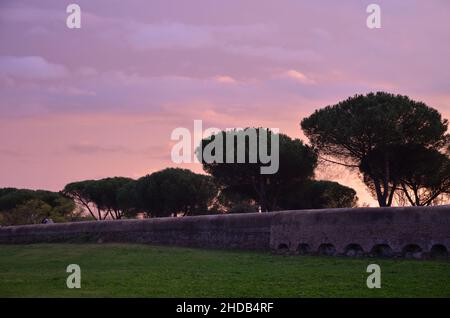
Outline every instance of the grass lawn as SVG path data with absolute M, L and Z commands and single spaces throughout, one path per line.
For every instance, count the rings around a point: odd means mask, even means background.
M 217 251 L 183 248 L 125 244 L 76 245 L 68 244 L 37 244 L 17 246 L 0 245 L 0 297 L 450 297 L 450 262 L 436 261 L 358 259 L 323 257 L 281 256 L 258 252 Z M 381 265 L 382 289 L 367 289 L 366 284 L 366 266 L 372 263 Z M 66 267 L 70 264 L 80 264 L 82 274 L 81 289 L 67 289 L 66 284 Z

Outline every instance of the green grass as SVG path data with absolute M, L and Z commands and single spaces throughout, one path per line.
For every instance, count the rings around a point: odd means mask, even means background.
M 158 247 L 143 245 L 111 244 L 97 245 L 89 244 L 79 245 L 63 244 L 59 245 L 37 244 L 20 246 L 0 245 L 0 297 L 7 297 L 450 297 L 450 262 L 440 261 L 384 260 L 320 257 L 281 256 L 258 252 L 217 251 L 169 247 Z M 380 264 L 382 273 L 382 289 L 367 289 L 366 284 L 366 266 L 372 263 Z M 67 289 L 66 284 L 66 266 L 73 263 L 80 264 L 82 273 L 82 289 Z

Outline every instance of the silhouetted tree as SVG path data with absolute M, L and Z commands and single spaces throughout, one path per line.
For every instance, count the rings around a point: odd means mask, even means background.
M 98 180 L 93 183 L 92 192 L 91 198 L 94 203 L 100 210 L 104 211 L 104 218 L 109 216 L 113 219 L 121 219 L 124 215 L 125 211 L 122 210 L 118 200 L 118 196 L 120 192 L 121 188 L 127 186 L 133 179 L 122 177 L 113 177 L 111 178 L 106 178 Z
M 135 188 L 139 203 L 138 206 L 153 217 L 158 217 L 175 216 L 179 213 L 186 215 L 190 215 L 207 214 L 209 206 L 217 193 L 217 189 L 210 176 L 198 174 L 186 169 L 172 168 L 168 168 L 161 171 L 156 172 L 138 179 Z
M 398 187 L 390 192 L 395 194 L 399 205 L 409 205 L 420 206 L 431 205 L 439 201 L 439 199 L 446 200 L 450 191 L 450 160 L 447 155 L 434 149 L 429 149 L 419 145 L 408 144 L 410 145 L 397 145 L 374 150 L 366 156 L 361 167 L 362 174 L 366 173 L 365 168 L 370 165 L 366 162 L 378 161 L 383 158 L 387 157 L 389 161 L 390 173 L 390 187 Z M 383 175 L 383 169 L 377 170 L 372 168 L 371 173 Z M 370 179 L 368 183 L 369 189 L 373 191 Z
M 132 180 L 123 185 L 117 192 L 117 202 L 119 210 L 121 210 L 124 216 L 130 217 L 135 216 L 139 212 L 141 212 L 139 208 L 139 199 L 137 193 L 136 185 L 138 181 Z
M 356 191 L 350 187 L 344 186 L 336 182 L 321 180 L 308 180 L 292 187 L 287 191 L 282 194 L 279 200 L 279 207 L 284 210 L 299 209 L 312 209 L 335 208 L 347 208 L 356 207 L 357 201 Z
M 363 173 L 364 181 L 372 191 L 380 206 L 391 206 L 394 195 L 398 188 L 398 180 L 391 175 L 394 162 L 391 158 L 389 152 L 383 152 L 387 147 L 414 144 L 430 149 L 441 149 L 448 140 L 447 130 L 448 122 L 442 118 L 439 112 L 421 102 L 413 101 L 406 96 L 394 95 L 382 92 L 365 95 L 357 95 L 335 105 L 316 110 L 311 116 L 302 120 L 301 127 L 313 146 L 318 149 L 322 156 L 331 157 L 333 162 L 350 167 L 359 168 Z M 378 151 L 377 160 L 371 160 L 370 156 L 373 151 Z
M 97 215 L 94 210 L 95 206 L 92 196 L 95 180 L 85 180 L 83 181 L 73 182 L 66 185 L 61 192 L 63 195 L 73 200 L 80 206 L 87 210 L 93 218 L 99 220 L 103 219 L 101 212 L 98 208 L 97 211 Z
M 259 206 L 255 199 L 254 190 L 246 184 L 242 185 L 234 185 L 226 187 L 222 186 L 215 202 L 216 206 L 215 207 L 219 213 L 250 213 L 259 211 Z
M 113 219 L 121 219 L 127 211 L 123 210 L 119 202 L 118 198 L 121 188 L 127 186 L 133 179 L 122 177 L 115 177 L 98 180 L 89 180 L 71 183 L 67 185 L 62 192 L 66 196 L 71 198 L 88 210 L 92 217 L 98 220 L 103 220 L 110 216 Z M 96 209 L 96 213 L 94 213 L 94 209 Z
M 260 148 L 259 142 L 260 134 L 263 128 L 256 129 L 257 132 L 258 142 L 250 147 L 248 142 L 245 143 L 245 163 L 238 163 L 236 156 L 238 149 L 238 138 L 244 138 L 248 132 L 247 130 L 256 128 L 246 128 L 248 129 L 237 131 L 224 131 L 203 140 L 201 145 L 197 150 L 197 155 L 203 152 L 206 147 L 217 138 L 222 138 L 223 142 L 222 147 L 222 151 L 223 157 L 221 161 L 207 162 L 201 157 L 204 170 L 212 175 L 221 189 L 228 189 L 227 191 L 245 188 L 245 193 L 249 198 L 254 200 L 265 211 L 274 210 L 277 206 L 277 201 L 280 194 L 290 188 L 292 184 L 312 178 L 317 164 L 317 156 L 313 149 L 308 146 L 303 144 L 299 139 L 292 139 L 286 135 L 282 134 L 278 134 L 279 142 L 279 168 L 277 172 L 273 174 L 262 174 L 260 168 L 269 165 L 261 160 L 259 152 Z M 227 149 L 226 138 L 235 138 L 234 149 Z M 267 147 L 271 154 L 271 139 L 275 134 L 272 132 L 268 131 Z M 234 164 L 226 161 L 227 152 L 231 152 L 235 154 Z M 250 163 L 249 156 L 256 156 L 257 159 L 255 163 Z

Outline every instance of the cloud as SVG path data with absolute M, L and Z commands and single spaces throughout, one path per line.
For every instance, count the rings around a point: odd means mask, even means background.
M 320 56 L 314 51 L 310 49 L 301 49 L 267 45 L 263 44 L 265 39 L 275 36 L 276 31 L 267 25 L 258 24 L 244 25 L 228 25 L 224 26 L 210 25 L 193 25 L 180 23 L 148 24 L 131 23 L 123 27 L 130 30 L 129 41 L 133 47 L 141 50 L 162 49 L 209 49 L 214 48 L 229 54 L 253 57 L 267 58 L 276 61 L 320 61 Z M 246 43 L 255 43 L 250 45 Z
M 170 24 L 165 24 L 155 25 L 147 24 L 139 25 L 130 37 L 131 43 L 136 47 L 142 49 L 166 49 L 178 47 L 191 48 L 197 48 L 211 45 L 214 41 L 211 33 L 209 29 L 198 26 L 186 25 L 178 23 L 174 23 Z
M 225 46 L 225 50 L 231 53 L 240 55 L 244 55 L 254 57 L 265 58 L 276 61 L 288 61 L 317 62 L 321 60 L 321 58 L 319 54 L 313 50 L 309 49 L 296 49 L 277 46 L 266 46 L 232 45 L 233 46 L 227 45 L 229 46 Z
M 24 79 L 35 79 L 39 80 L 46 79 L 56 79 L 68 76 L 68 71 L 65 66 L 51 63 L 39 56 L 26 56 L 22 57 L 10 56 L 0 56 L 0 75 Z
M 18 3 L 17 6 L 6 6 L 0 10 L 0 20 L 5 21 L 11 23 L 32 23 L 37 21 L 40 22 L 44 20 L 54 22 L 65 22 L 65 14 L 60 14 L 65 12 L 64 8 L 61 10 L 45 8 L 47 9 L 44 9 Z
M 214 77 L 214 80 L 220 83 L 229 84 L 234 84 L 238 82 L 233 78 L 230 76 L 223 75 L 219 75 L 219 76 Z
M 99 145 L 88 143 L 77 143 L 79 144 L 74 144 L 69 146 L 68 149 L 73 152 L 80 154 L 96 155 L 101 154 L 121 153 L 122 154 L 130 153 L 130 150 L 125 147 L 121 146 L 107 146 Z
M 170 152 L 171 148 L 171 144 L 168 143 L 154 144 L 145 147 L 139 146 L 141 147 L 135 149 L 127 146 L 119 145 L 103 145 L 95 143 L 87 142 L 80 142 L 69 145 L 66 149 L 72 153 L 76 155 L 91 155 L 95 156 L 110 155 L 124 156 L 122 155 L 139 156 L 151 159 L 168 159 Z M 1 149 L 0 152 L 1 155 Z
M 298 71 L 294 70 L 288 70 L 290 71 L 286 71 L 283 75 L 294 80 L 299 82 L 303 84 L 315 84 L 315 81 L 309 78 L 304 74 Z
M 273 31 L 268 27 L 261 24 L 239 25 L 214 25 L 188 24 L 177 22 L 148 24 L 133 22 L 121 26 L 125 29 L 129 29 L 129 40 L 134 47 L 141 49 L 163 49 L 186 48 L 190 49 L 197 48 L 202 48 L 215 46 L 225 48 L 225 44 L 241 43 L 246 40 L 250 40 L 264 37 L 269 35 Z

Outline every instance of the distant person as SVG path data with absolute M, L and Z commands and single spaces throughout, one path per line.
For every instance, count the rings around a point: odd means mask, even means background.
M 41 223 L 44 224 L 53 224 L 54 222 L 52 219 L 48 218 L 44 218 Z

